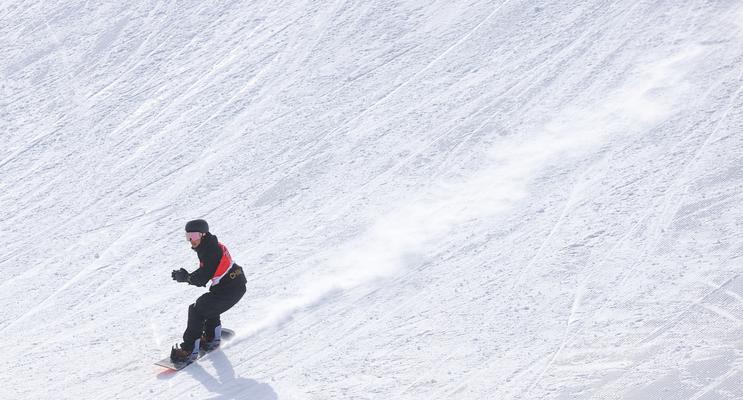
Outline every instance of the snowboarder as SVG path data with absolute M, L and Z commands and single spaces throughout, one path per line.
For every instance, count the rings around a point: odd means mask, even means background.
M 185 227 L 186 238 L 197 255 L 200 262 L 199 268 L 190 274 L 185 268 L 171 271 L 173 280 L 197 286 L 206 286 L 207 282 L 212 281 L 208 292 L 199 297 L 188 309 L 188 320 L 187 327 L 183 335 L 183 342 L 173 347 L 170 358 L 174 362 L 192 362 L 198 358 L 200 349 L 210 351 L 220 346 L 221 336 L 221 326 L 220 315 L 235 305 L 242 297 L 246 291 L 246 279 L 242 269 L 239 265 L 235 264 L 227 248 L 219 242 L 216 236 L 210 233 L 208 223 L 202 219 L 188 221 Z

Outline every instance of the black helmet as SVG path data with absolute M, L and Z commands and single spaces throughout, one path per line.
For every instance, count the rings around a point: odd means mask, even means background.
M 185 232 L 198 232 L 207 233 L 209 232 L 209 228 L 208 224 L 205 220 L 201 219 L 198 219 L 187 222 L 185 226 Z

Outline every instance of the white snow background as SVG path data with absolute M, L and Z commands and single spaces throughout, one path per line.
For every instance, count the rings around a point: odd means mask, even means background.
M 2 399 L 652 399 L 743 399 L 743 51 L 743 4 L 739 1 L 310 1 L 163 1 L 159 2 L 31 1 L 0 2 L 0 235 L 0 316 Z M 185 221 L 203 216 L 248 275 L 248 293 L 222 320 L 238 337 L 176 375 L 153 365 L 181 338 L 189 304 L 205 290 L 171 281 L 170 270 L 198 265 L 182 234 Z

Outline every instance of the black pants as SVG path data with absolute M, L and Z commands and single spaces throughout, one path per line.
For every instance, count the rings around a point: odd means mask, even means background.
M 190 305 L 188 311 L 188 322 L 187 327 L 183 335 L 183 341 L 181 348 L 189 351 L 193 349 L 195 341 L 201 337 L 203 332 L 213 332 L 215 327 L 221 325 L 220 315 L 234 306 L 242 297 L 246 293 L 246 288 L 244 284 L 233 284 L 231 281 L 229 287 L 211 291 L 199 297 L 194 304 Z

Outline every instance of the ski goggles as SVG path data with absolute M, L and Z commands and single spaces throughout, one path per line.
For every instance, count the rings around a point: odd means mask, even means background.
M 194 241 L 200 239 L 203 235 L 203 233 L 199 232 L 186 232 L 186 237 L 187 241 Z

